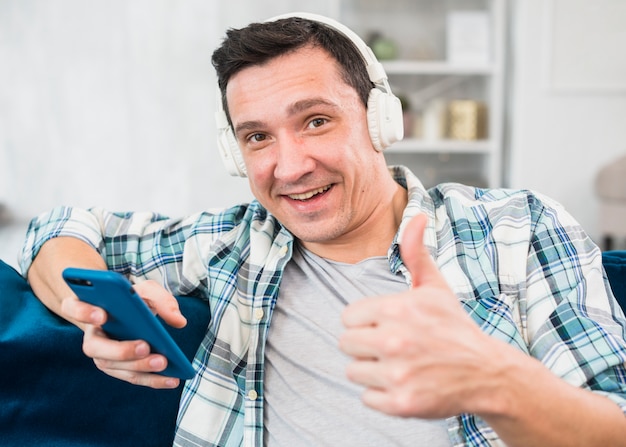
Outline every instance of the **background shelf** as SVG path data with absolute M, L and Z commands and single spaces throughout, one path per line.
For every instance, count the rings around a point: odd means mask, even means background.
M 405 164 L 420 175 L 425 186 L 433 186 L 435 182 L 458 181 L 483 186 L 498 187 L 503 185 L 503 151 L 505 54 L 507 27 L 507 0 L 388 0 L 383 4 L 374 0 L 338 0 L 335 5 L 339 20 L 345 23 L 366 40 L 385 68 L 393 92 L 402 99 L 405 116 L 405 139 L 389 148 L 385 154 L 390 164 Z
M 421 74 L 444 75 L 491 75 L 497 73 L 497 69 L 494 64 L 484 65 L 465 65 L 455 64 L 444 61 L 423 61 L 401 60 L 395 60 L 391 61 L 381 61 L 388 75 L 417 75 Z
M 387 153 L 451 153 L 477 154 L 490 154 L 494 152 L 497 146 L 490 140 L 463 141 L 457 140 L 427 140 L 415 138 L 407 138 L 394 144 L 386 150 Z

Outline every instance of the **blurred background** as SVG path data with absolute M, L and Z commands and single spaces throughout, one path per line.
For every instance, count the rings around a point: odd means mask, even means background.
M 619 0 L 383 0 L 319 0 L 315 2 L 285 0 L 0 0 L 0 259 L 13 265 L 29 219 L 57 205 L 103 206 L 112 210 L 152 210 L 175 216 L 251 200 L 246 180 L 227 176 L 215 147 L 215 78 L 209 58 L 227 29 L 292 11 L 316 12 L 341 20 L 365 38 L 388 69 L 393 89 L 405 103 L 405 140 L 388 151 L 389 163 L 405 163 L 417 172 L 426 186 L 450 180 L 481 186 L 528 188 L 540 191 L 562 203 L 599 244 L 605 236 L 603 200 L 596 187 L 599 172 L 626 154 L 626 2 Z M 618 174 L 616 182 L 607 182 L 612 202 L 626 199 L 626 187 Z M 612 217 L 617 233 L 626 226 Z

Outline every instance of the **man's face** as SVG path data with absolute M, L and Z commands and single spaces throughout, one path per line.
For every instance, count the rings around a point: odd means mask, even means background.
M 321 243 L 336 242 L 358 235 L 378 204 L 376 190 L 377 176 L 375 166 L 385 162 L 381 155 L 372 146 L 367 127 L 366 110 L 354 89 L 342 81 L 336 61 L 322 49 L 307 47 L 279 57 L 263 65 L 246 68 L 231 78 L 227 88 L 227 98 L 236 138 L 242 150 L 252 192 L 259 202 L 298 238 L 305 242 Z

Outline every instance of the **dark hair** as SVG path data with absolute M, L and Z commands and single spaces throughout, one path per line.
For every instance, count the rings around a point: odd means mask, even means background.
M 264 64 L 274 58 L 296 50 L 308 45 L 318 46 L 324 49 L 339 63 L 341 77 L 349 86 L 353 87 L 366 107 L 370 90 L 374 87 L 368 76 L 365 60 L 353 42 L 341 32 L 322 23 L 298 17 L 292 17 L 269 22 L 253 23 L 241 29 L 229 29 L 220 47 L 213 52 L 212 63 L 216 70 L 224 109 L 230 122 L 230 117 L 226 100 L 226 87 L 231 77 L 246 67 Z

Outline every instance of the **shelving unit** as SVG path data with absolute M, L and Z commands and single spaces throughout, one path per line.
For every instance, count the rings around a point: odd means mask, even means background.
M 401 163 L 410 166 L 428 187 L 440 182 L 457 181 L 482 186 L 498 187 L 502 182 L 502 168 L 504 105 L 503 95 L 505 71 L 504 54 L 506 34 L 506 18 L 507 0 L 389 0 L 383 3 L 375 0 L 337 0 L 334 9 L 339 19 L 364 37 L 376 33 L 397 44 L 397 56 L 390 60 L 382 60 L 395 94 L 402 97 L 408 105 L 405 138 L 387 150 L 389 164 Z M 485 109 L 487 118 L 485 135 L 469 140 L 451 138 L 442 131 L 437 137 L 417 130 L 416 122 L 424 128 L 427 114 L 432 124 L 432 106 L 436 105 L 445 110 L 451 101 L 468 100 Z M 448 21 L 451 14 L 459 12 L 482 13 L 487 17 L 488 54 L 483 61 L 455 63 L 447 53 Z

